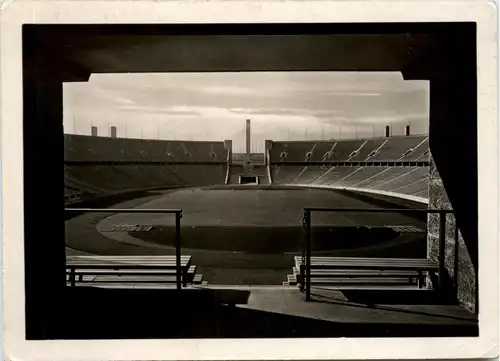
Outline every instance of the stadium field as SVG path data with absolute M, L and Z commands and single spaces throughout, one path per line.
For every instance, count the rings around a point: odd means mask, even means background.
M 157 191 L 141 198 L 116 204 L 112 208 L 162 209 L 167 208 L 180 208 L 184 211 L 181 222 L 182 252 L 193 256 L 193 262 L 205 280 L 212 284 L 282 284 L 293 265 L 293 256 L 300 254 L 303 234 L 301 225 L 302 207 L 320 207 L 373 208 L 378 206 L 333 190 L 279 186 L 214 186 Z M 369 214 L 365 213 L 314 213 L 312 222 L 313 238 L 313 255 L 332 255 L 378 257 L 426 257 L 425 223 L 412 217 L 396 213 Z M 75 250 L 97 254 L 174 254 L 174 216 L 165 214 L 85 214 L 67 221 L 67 246 Z M 115 231 L 118 225 L 141 225 L 152 227 L 147 231 Z M 412 232 L 402 234 L 390 226 L 411 226 Z

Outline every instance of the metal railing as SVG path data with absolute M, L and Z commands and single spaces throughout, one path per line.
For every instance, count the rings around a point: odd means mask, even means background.
M 90 208 L 65 208 L 65 212 L 86 213 L 115 213 L 113 214 L 122 213 L 131 213 L 154 214 L 175 214 L 175 242 L 176 272 L 176 287 L 179 291 L 182 287 L 182 277 L 181 254 L 181 245 L 180 224 L 180 220 L 182 217 L 182 209 L 114 209 L 108 208 L 104 209 Z
M 301 289 L 305 288 L 306 296 L 306 300 L 310 301 L 311 295 L 311 244 L 312 240 L 311 229 L 311 220 L 313 212 L 362 213 L 398 213 L 402 214 L 409 213 L 424 213 L 439 214 L 439 224 L 438 269 L 438 283 L 437 288 L 442 289 L 444 284 L 445 264 L 446 228 L 446 214 L 455 214 L 454 210 L 438 209 L 394 209 L 364 208 L 333 208 L 305 207 L 303 210 L 303 216 L 302 223 L 305 235 L 302 247 L 302 266 L 305 272 L 305 279 L 300 280 L 305 284 L 301 285 Z M 457 288 L 458 263 L 458 252 L 459 248 L 458 239 L 458 226 L 455 220 L 455 239 L 454 272 L 454 281 Z

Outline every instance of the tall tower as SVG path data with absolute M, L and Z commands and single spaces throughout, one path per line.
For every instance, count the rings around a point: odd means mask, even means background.
M 247 119 L 246 122 L 246 155 L 248 159 L 250 159 L 251 149 L 251 128 L 250 119 Z

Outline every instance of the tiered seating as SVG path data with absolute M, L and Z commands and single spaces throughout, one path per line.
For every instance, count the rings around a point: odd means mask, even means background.
M 410 186 L 408 186 L 408 189 L 397 191 L 400 193 L 425 198 L 429 198 L 429 192 L 428 185 L 427 181 L 426 184 L 422 185 L 423 181 L 418 187 L 414 185 Z
M 327 171 L 330 167 L 328 166 L 305 166 L 298 175 L 293 182 L 295 184 L 308 184 L 314 181 L 315 180 Z
M 346 257 L 311 257 L 311 285 L 318 285 L 336 287 L 355 286 L 360 288 L 378 286 L 407 287 L 409 286 L 421 288 L 423 284 L 425 273 L 430 272 L 437 272 L 438 266 L 433 262 L 427 259 L 370 258 Z M 289 275 L 287 282 L 290 285 L 296 285 L 301 284 L 301 288 L 305 285 L 300 271 L 302 263 L 301 256 L 295 256 L 294 261 L 293 274 Z
M 422 142 L 415 148 L 413 152 L 411 152 L 403 157 L 401 160 L 404 161 L 429 161 L 429 139 L 427 138 Z
M 350 174 L 357 169 L 357 167 L 339 166 L 334 167 L 330 168 L 318 178 L 310 184 L 325 185 L 330 185 L 345 177 Z
M 368 188 L 373 189 L 378 185 L 383 183 L 391 179 L 393 179 L 403 174 L 408 171 L 408 168 L 402 167 L 375 167 L 379 170 L 372 175 L 359 182 L 349 185 L 353 187 L 364 188 Z
M 326 164 L 320 165 L 289 166 L 285 165 L 272 167 L 273 183 L 278 184 L 295 184 L 328 185 L 338 187 L 349 187 L 396 192 L 423 197 L 427 197 L 428 189 L 427 179 L 428 167 L 408 167 L 371 166 L 353 167 L 340 165 L 330 166 Z M 283 160 L 290 161 L 421 161 L 429 161 L 428 136 L 410 136 L 405 137 L 384 138 L 367 140 L 352 140 L 333 142 L 328 141 L 306 142 L 275 142 L 271 150 L 271 162 Z M 306 152 L 310 153 L 308 159 L 303 159 Z M 281 158 L 283 152 L 287 154 L 286 159 Z
M 375 151 L 385 144 L 387 141 L 387 139 L 375 139 L 371 140 L 366 140 L 362 145 L 362 146 L 356 154 L 350 158 L 350 160 L 355 161 L 365 161 L 371 153 Z
M 394 190 L 412 183 L 417 180 L 426 179 L 428 172 L 428 167 L 401 168 L 400 175 L 389 180 L 383 183 L 380 183 L 373 187 L 373 189 L 377 189 L 389 191 L 393 191 Z
M 227 152 L 223 142 L 166 141 L 133 139 L 94 137 L 77 135 L 65 135 L 65 161 L 94 162 L 116 161 L 153 162 L 183 162 L 186 164 L 120 164 L 114 165 L 100 164 L 66 165 L 65 184 L 78 190 L 94 194 L 119 192 L 179 185 L 207 185 L 224 184 L 227 165 L 223 163 L 227 161 Z M 190 165 L 191 161 L 209 163 L 205 165 Z
M 355 186 L 360 182 L 365 180 L 377 174 L 387 167 L 371 166 L 368 167 L 357 167 L 351 168 L 352 172 L 349 173 L 344 177 L 331 184 L 338 186 L 347 187 Z
M 304 168 L 303 166 L 275 166 L 277 165 L 271 167 L 271 172 L 273 183 L 280 184 L 291 184 Z
M 271 151 L 271 162 L 279 162 L 283 160 L 288 161 L 306 161 L 307 154 L 315 147 L 316 142 L 300 141 L 292 141 L 288 142 L 274 142 Z
M 335 146 L 325 158 L 326 161 L 346 161 L 350 159 L 351 155 L 356 151 L 363 145 L 364 141 L 362 140 L 348 140 L 344 141 L 338 141 Z
M 142 165 L 138 166 L 130 165 L 119 165 L 109 166 L 100 165 L 96 166 L 67 166 L 67 180 L 77 185 L 82 189 L 100 192 L 117 192 L 121 191 L 145 189 L 165 186 L 186 185 L 210 185 L 223 184 L 225 180 L 226 166 L 222 165 L 205 166 L 193 165 Z
M 225 162 L 227 158 L 227 151 L 224 147 L 224 142 L 200 141 L 175 141 L 153 140 L 118 138 L 95 137 L 80 135 L 73 135 L 65 134 L 65 161 L 113 161 L 160 161 L 183 162 L 197 161 L 198 162 Z
M 329 153 L 332 149 L 335 146 L 336 142 L 327 141 L 329 142 L 320 141 L 322 142 L 316 142 L 310 154 L 309 160 L 312 161 L 321 161 L 326 159 L 330 153 Z
M 388 138 L 387 142 L 382 146 L 376 154 L 369 156 L 369 160 L 374 161 L 381 161 L 398 160 L 402 158 L 408 151 L 408 156 L 410 155 L 410 151 L 425 141 L 427 137 L 423 136 L 412 136 L 406 137 L 398 137 Z
M 152 284 L 171 284 L 176 283 L 176 256 L 68 256 L 66 262 L 67 285 L 74 286 L 87 283 L 93 285 L 118 283 L 141 284 L 147 283 Z M 185 288 L 189 284 L 201 284 L 203 279 L 202 275 L 196 273 L 196 266 L 191 264 L 191 256 L 181 256 L 181 269 L 182 283 Z

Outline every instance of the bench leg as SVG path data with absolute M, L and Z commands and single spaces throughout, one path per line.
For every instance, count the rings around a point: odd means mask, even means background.
M 304 287 L 305 287 L 304 283 L 305 277 L 305 267 L 302 265 L 300 265 L 299 280 L 298 280 L 300 287 L 300 292 L 304 292 Z
M 70 283 L 73 288 L 75 285 L 75 270 L 73 267 L 70 272 Z
M 419 271 L 418 274 L 418 279 L 417 284 L 419 289 L 423 288 L 424 287 L 424 283 L 425 277 L 423 273 L 424 272 Z

